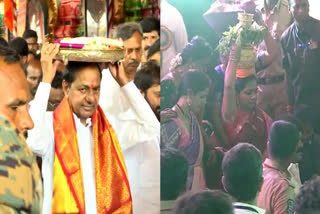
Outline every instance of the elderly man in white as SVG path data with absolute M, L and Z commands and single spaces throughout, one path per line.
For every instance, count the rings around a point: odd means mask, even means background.
M 142 43 L 142 30 L 138 23 L 126 23 L 117 27 L 115 34 L 115 38 L 123 40 L 125 60 L 122 66 L 115 65 L 102 71 L 101 94 L 99 103 L 106 115 L 109 115 L 108 119 L 117 133 L 124 157 L 127 168 L 133 203 L 133 214 L 149 213 L 148 214 L 160 213 L 160 124 L 152 110 L 133 82 L 134 77 L 141 60 L 142 54 L 141 41 Z

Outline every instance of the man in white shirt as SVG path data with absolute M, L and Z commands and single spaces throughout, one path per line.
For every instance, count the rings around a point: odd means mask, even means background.
M 42 170 L 44 182 L 44 190 L 43 213 L 107 213 L 116 212 L 128 214 L 132 213 L 132 206 L 130 190 L 123 158 L 116 135 L 98 104 L 100 94 L 101 72 L 97 63 L 75 62 L 69 62 L 63 82 L 63 89 L 65 97 L 54 112 L 46 112 L 51 86 L 55 73 L 52 67 L 52 59 L 58 51 L 59 47 L 55 45 L 45 43 L 42 49 L 42 57 L 41 61 L 43 73 L 43 78 L 29 111 L 35 125 L 33 129 L 28 132 L 29 136 L 27 142 L 33 152 L 42 157 Z
M 122 149 L 127 168 L 133 204 L 133 213 L 138 214 L 147 212 L 150 214 L 159 213 L 160 205 L 160 124 L 149 105 L 133 82 L 134 77 L 141 59 L 142 51 L 141 47 L 142 35 L 141 27 L 135 23 L 126 23 L 117 27 L 115 37 L 123 40 L 125 60 L 122 66 L 112 65 L 109 70 L 105 69 L 102 73 L 101 94 L 99 103 L 116 132 Z
M 262 157 L 260 151 L 254 146 L 250 144 L 246 143 L 239 143 L 227 152 L 224 156 L 222 164 L 222 169 L 223 173 L 222 182 L 225 189 L 236 201 L 233 205 L 234 205 L 234 214 L 264 214 L 265 211 L 256 206 L 257 202 L 257 196 L 260 191 L 263 182 L 262 171 Z
M 182 17 L 178 10 L 170 4 L 165 0 L 161 0 L 161 12 L 160 16 L 161 24 L 160 28 L 161 30 L 160 36 L 161 44 L 161 55 L 162 59 L 161 70 L 161 77 L 163 78 L 169 71 L 170 64 L 172 59 L 179 53 L 180 53 L 187 43 L 188 41 L 187 34 L 184 22 Z

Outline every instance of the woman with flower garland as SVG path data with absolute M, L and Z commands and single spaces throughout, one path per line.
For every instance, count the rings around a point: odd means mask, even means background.
M 161 123 L 161 147 L 173 147 L 182 151 L 188 160 L 189 165 L 189 169 L 187 183 L 187 189 L 197 190 L 206 188 L 206 185 L 204 177 L 202 160 L 205 143 L 202 133 L 200 124 L 196 116 L 205 105 L 210 86 L 210 80 L 205 73 L 195 70 L 190 70 L 183 73 L 178 88 L 178 100 L 175 106 L 170 111 L 176 115 L 169 120 Z

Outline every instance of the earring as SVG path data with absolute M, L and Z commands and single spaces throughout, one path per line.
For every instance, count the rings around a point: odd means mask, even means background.
M 187 101 L 186 99 L 188 107 L 190 108 L 191 106 L 191 100 L 189 96 L 187 96 Z

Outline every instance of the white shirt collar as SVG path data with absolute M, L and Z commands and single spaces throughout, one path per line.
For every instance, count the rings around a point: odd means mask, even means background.
M 237 202 L 233 203 L 233 205 L 234 207 L 239 206 L 246 208 L 246 207 L 250 209 L 250 208 L 257 211 L 258 213 L 256 214 L 265 214 L 265 210 L 253 205 L 248 204 L 239 202 Z M 242 208 L 238 208 L 236 209 L 240 209 Z M 256 213 L 254 212 L 252 211 L 252 213 Z M 250 211 L 249 209 L 248 211 Z
M 84 126 L 81 122 L 79 117 L 74 113 L 73 112 L 73 116 L 76 124 L 80 124 Z M 86 125 L 88 125 L 85 127 L 91 127 L 92 125 L 91 117 L 90 119 L 89 117 L 86 121 Z

